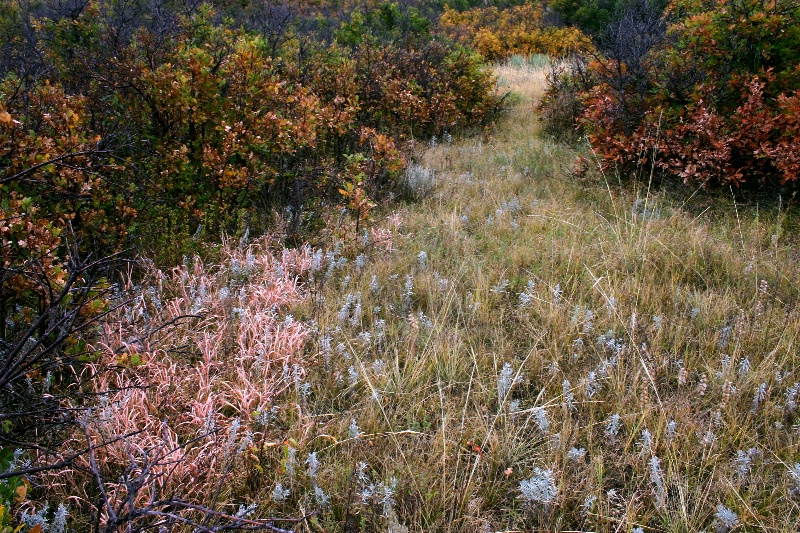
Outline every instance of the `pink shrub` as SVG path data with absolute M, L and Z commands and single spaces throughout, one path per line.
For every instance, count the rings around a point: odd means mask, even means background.
M 150 275 L 150 285 L 106 322 L 100 339 L 94 347 L 98 359 L 83 370 L 93 375 L 94 393 L 103 394 L 100 407 L 85 418 L 83 435 L 75 435 L 70 444 L 77 451 L 91 444 L 98 447 L 93 454 L 80 457 L 78 468 L 102 471 L 105 503 L 99 510 L 104 521 L 115 522 L 115 515 L 178 496 L 184 500 L 206 504 L 214 500 L 216 490 L 235 466 L 235 455 L 247 447 L 262 427 L 252 420 L 258 412 L 269 409 L 284 390 L 303 375 L 303 350 L 310 328 L 286 313 L 289 308 L 307 298 L 297 278 L 311 267 L 311 249 L 269 251 L 268 241 L 244 248 L 227 245 L 223 265 L 214 271 L 197 259 L 168 273 L 154 270 Z M 68 482 L 70 491 L 95 504 L 82 488 L 87 480 L 71 472 L 50 478 L 53 484 Z M 137 487 L 123 480 L 138 476 L 145 479 L 144 486 L 134 495 Z

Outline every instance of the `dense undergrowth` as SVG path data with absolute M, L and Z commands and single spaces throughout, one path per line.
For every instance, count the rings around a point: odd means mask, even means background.
M 195 382 L 197 337 L 190 335 L 174 348 L 190 359 L 168 363 L 138 353 L 161 332 L 211 328 L 221 341 L 202 357 L 224 357 L 231 344 L 254 334 L 214 328 L 222 310 L 201 303 L 185 309 L 173 299 L 190 289 L 161 279 L 153 298 L 175 308 L 161 310 L 140 294 L 146 280 L 194 255 L 221 262 L 222 239 L 282 231 L 285 242 L 336 231 L 359 231 L 376 205 L 403 193 L 397 180 L 418 139 L 478 131 L 490 126 L 502 107 L 490 70 L 477 53 L 431 32 L 431 21 L 418 10 L 386 2 L 366 2 L 343 9 L 334 3 L 104 0 L 61 2 L 4 1 L 0 7 L 0 366 L 3 480 L 1 528 L 10 518 L 6 511 L 14 499 L 23 504 L 32 478 L 24 481 L 19 473 L 55 472 L 59 481 L 35 481 L 45 486 L 66 482 L 95 529 L 151 527 L 183 521 L 215 531 L 245 519 L 218 515 L 212 485 L 228 478 L 220 471 L 201 475 L 198 470 L 215 468 L 219 450 L 200 451 L 203 429 L 158 407 L 150 395 L 157 376 L 170 374 L 181 383 Z M 93 418 L 108 408 L 136 401 L 144 411 L 126 409 L 123 421 Z M 260 333 L 266 335 L 281 302 L 262 301 Z M 154 388 L 159 401 L 182 403 L 190 390 Z M 293 352 L 280 343 L 274 350 L 253 349 L 255 358 L 289 357 Z M 266 403 L 280 388 L 268 370 L 259 392 Z M 193 273 L 203 278 L 196 290 L 217 296 L 212 272 Z M 283 274 L 265 273 L 261 291 L 278 290 Z M 238 375 L 253 378 L 251 363 L 243 362 Z M 141 366 L 153 375 L 146 377 L 126 373 Z M 248 414 L 214 393 L 232 412 Z M 206 438 L 223 430 L 209 421 Z M 212 378 L 232 383 L 232 374 Z M 173 348 L 154 348 L 162 356 Z M 204 519 L 187 518 L 196 510 Z M 39 518 L 26 518 L 31 528 Z

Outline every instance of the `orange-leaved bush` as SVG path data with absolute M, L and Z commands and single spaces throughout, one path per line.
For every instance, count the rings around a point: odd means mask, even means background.
M 562 56 L 570 53 L 585 52 L 591 50 L 591 42 L 579 29 L 572 27 L 559 27 L 547 24 L 545 20 L 545 9 L 540 4 L 527 3 L 505 9 L 499 9 L 495 6 L 475 8 L 460 12 L 447 6 L 440 19 L 440 26 L 447 35 L 473 47 L 486 58 L 494 61 L 516 55 L 529 56 L 535 54 L 547 54 L 553 56 Z
M 412 139 L 485 127 L 501 108 L 491 75 L 478 56 L 458 45 L 432 37 L 382 42 L 354 23 L 341 41 L 321 43 L 306 35 L 290 35 L 277 47 L 268 34 L 261 34 L 222 20 L 208 3 L 189 12 L 173 14 L 167 27 L 144 20 L 119 29 L 113 6 L 92 0 L 75 17 L 34 17 L 33 35 L 40 40 L 43 54 L 64 87 L 85 99 L 95 133 L 104 138 L 112 134 L 124 141 L 114 155 L 123 166 L 140 219 L 136 233 L 160 238 L 163 229 L 189 237 L 202 223 L 207 232 L 232 231 L 253 221 L 258 209 L 290 210 L 294 227 L 304 218 L 315 220 L 321 205 L 348 201 L 337 194 L 353 179 L 348 168 L 351 157 L 370 159 L 371 172 L 365 190 L 370 197 L 379 197 L 391 190 Z M 387 149 L 375 151 L 362 134 L 363 127 L 374 129 Z
M 605 54 L 590 65 L 595 87 L 583 93 L 584 114 L 580 122 L 604 167 L 626 172 L 643 165 L 652 166 L 687 183 L 744 185 L 785 184 L 798 180 L 800 77 L 800 30 L 797 25 L 800 9 L 794 2 L 779 0 L 768 5 L 756 1 L 736 2 L 722 0 L 711 2 L 674 0 L 668 7 L 664 18 L 666 31 L 642 46 L 642 39 L 630 39 L 625 27 L 605 43 Z

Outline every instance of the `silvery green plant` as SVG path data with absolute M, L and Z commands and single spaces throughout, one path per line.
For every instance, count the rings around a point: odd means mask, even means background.
M 650 480 L 654 491 L 656 508 L 662 511 L 666 508 L 667 492 L 665 484 L 663 471 L 660 464 L 660 460 L 657 456 L 652 456 L 648 463 L 650 474 Z
M 355 307 L 354 307 L 352 315 L 350 319 L 350 325 L 354 327 L 360 324 L 363 312 L 360 294 L 356 295 L 358 296 Z
M 434 325 L 431 319 L 420 310 L 418 317 L 419 323 L 424 329 L 428 330 L 432 330 Z
M 69 514 L 67 508 L 63 503 L 59 503 L 58 507 L 50 524 L 49 533 L 64 533 L 66 530 L 66 520 Z
M 348 428 L 348 436 L 353 439 L 359 439 L 362 433 L 359 427 L 355 418 L 353 418 Z
M 310 270 L 312 275 L 314 275 L 320 271 L 323 265 L 324 260 L 323 251 L 321 248 L 318 248 L 313 251 Z
M 595 505 L 597 498 L 595 495 L 588 495 L 586 497 L 581 505 L 581 514 L 585 517 L 589 516 L 593 509 Z
M 751 470 L 752 460 L 760 454 L 759 448 L 751 448 L 746 451 L 738 450 L 734 461 L 734 465 L 738 476 L 742 481 L 747 477 Z
M 378 319 L 374 322 L 375 336 L 379 343 L 385 339 L 387 326 L 385 319 Z
M 290 446 L 287 449 L 287 455 L 285 468 L 290 477 L 294 476 L 295 470 L 294 468 L 296 460 L 296 449 Z
M 720 331 L 719 338 L 717 344 L 718 348 L 723 349 L 727 347 L 731 336 L 732 330 L 732 326 L 727 325 L 723 327 Z
M 271 495 L 273 502 L 280 503 L 286 500 L 290 493 L 289 488 L 285 489 L 279 481 L 274 488 Z
M 760 405 L 767 397 L 767 383 L 761 383 L 755 391 L 753 399 L 751 409 L 751 414 L 755 414 L 757 412 Z
M 380 483 L 378 484 L 377 491 L 380 495 L 380 503 L 383 509 L 383 515 L 387 517 L 395 503 L 394 496 L 397 484 L 397 478 L 392 477 L 388 484 Z
M 344 303 L 340 309 L 337 314 L 337 318 L 339 323 L 343 323 L 347 320 L 350 315 L 350 311 L 355 302 L 355 298 L 353 294 L 347 294 L 346 298 Z
M 236 518 L 246 518 L 253 514 L 257 508 L 256 502 L 246 506 L 241 504 L 235 514 Z
M 317 451 L 309 453 L 305 462 L 308 466 L 308 476 L 312 479 L 316 479 L 318 471 L 320 465 L 319 461 L 317 457 Z
M 500 280 L 497 285 L 494 286 L 489 290 L 494 293 L 499 294 L 505 293 L 506 289 L 507 288 L 509 284 L 509 280 L 504 278 L 505 279 Z
M 583 460 L 586 454 L 585 448 L 581 448 L 571 447 L 567 454 L 567 460 L 573 463 L 577 463 Z
M 597 394 L 601 389 L 601 384 L 597 379 L 597 375 L 595 371 L 590 371 L 587 376 L 585 382 L 585 390 L 587 398 L 591 398 Z
M 788 389 L 786 393 L 786 401 L 785 408 L 790 412 L 797 410 L 798 404 L 798 393 L 800 393 L 800 383 L 796 383 Z
M 519 301 L 518 305 L 521 309 L 530 307 L 535 299 L 535 282 L 532 280 L 528 280 L 526 290 L 519 294 Z
M 498 397 L 502 402 L 508 393 L 509 393 L 514 382 L 515 371 L 514 370 L 510 363 L 505 363 L 501 370 L 498 380 Z
M 230 456 L 236 442 L 241 423 L 239 418 L 237 416 L 232 422 L 229 428 L 227 441 L 226 443 L 224 455 L 227 457 Z
M 63 503 L 59 504 L 51 520 L 47 518 L 47 512 L 49 508 L 49 504 L 45 503 L 43 507 L 37 512 L 30 515 L 27 511 L 23 511 L 21 518 L 22 523 L 29 528 L 33 529 L 38 526 L 41 531 L 45 531 L 49 533 L 65 533 L 66 529 L 66 521 L 68 514 L 67 508 Z
M 355 366 L 351 365 L 348 369 L 348 382 L 351 387 L 356 385 L 360 378 L 359 374 Z
M 415 163 L 411 163 L 406 169 L 403 175 L 403 181 L 410 194 L 416 199 L 420 200 L 431 194 L 435 188 L 436 184 L 435 172 L 429 167 Z
M 562 383 L 562 394 L 564 401 L 565 405 L 567 406 L 568 410 L 572 411 L 576 410 L 574 395 L 572 391 L 571 385 L 569 381 L 565 379 Z
M 535 410 L 534 415 L 535 421 L 538 428 L 543 434 L 549 434 L 550 424 L 545 407 L 540 407 Z
M 800 462 L 799 462 L 789 467 L 788 474 L 791 485 L 789 491 L 792 496 L 800 495 Z
M 331 356 L 333 352 L 332 345 L 332 337 L 329 335 L 322 335 L 320 338 L 320 348 L 323 354 L 326 366 L 330 364 Z
M 718 504 L 715 515 L 714 526 L 716 533 L 726 533 L 739 525 L 738 515 L 729 508 L 721 504 Z
M 519 488 L 522 498 L 526 503 L 531 504 L 549 505 L 555 502 L 558 496 L 558 489 L 554 473 L 552 469 L 543 469 L 535 467 L 531 478 L 520 482 Z
M 738 367 L 738 372 L 739 376 L 743 377 L 747 375 L 751 368 L 751 364 L 748 357 L 745 357 L 739 362 Z
M 326 506 L 329 501 L 329 496 L 324 492 L 322 488 L 317 485 L 314 485 L 314 496 L 317 504 L 321 507 Z
M 414 283 L 412 275 L 406 275 L 405 282 L 403 289 L 403 296 L 404 302 L 407 307 L 410 306 L 414 293 Z
M 31 514 L 24 510 L 21 516 L 21 520 L 27 527 L 32 529 L 38 526 L 42 530 L 47 530 L 49 526 L 49 522 L 46 516 L 49 506 L 47 502 L 37 513 Z
M 619 414 L 615 413 L 610 416 L 607 422 L 605 434 L 610 440 L 614 440 L 618 435 L 622 425 L 621 418 Z
M 650 431 L 646 428 L 644 428 L 641 433 L 641 437 L 638 444 L 640 448 L 640 453 L 642 457 L 650 454 L 652 450 L 652 435 Z
M 442 277 L 438 271 L 434 271 L 434 278 L 438 284 L 439 291 L 444 292 L 446 291 L 450 283 L 449 279 Z
M 677 435 L 677 422 L 674 420 L 670 420 L 667 425 L 666 434 L 667 438 L 670 442 L 674 440 Z

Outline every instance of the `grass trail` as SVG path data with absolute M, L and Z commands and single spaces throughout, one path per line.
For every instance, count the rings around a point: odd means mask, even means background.
M 579 182 L 573 176 L 574 149 L 542 137 L 533 104 L 544 88 L 544 70 L 525 65 L 498 67 L 499 89 L 513 91 L 514 110 L 490 137 L 438 143 L 426 150 L 409 180 L 422 199 L 386 218 L 367 240 L 360 237 L 321 260 L 313 287 L 314 305 L 297 313 L 316 322 L 315 363 L 296 384 L 294 408 L 282 407 L 267 441 L 289 443 L 270 447 L 258 461 L 265 474 L 251 485 L 251 494 L 268 501 L 277 482 L 292 492 L 271 511 L 290 514 L 324 502 L 327 509 L 308 526 L 333 530 L 442 531 L 721 531 L 738 530 L 795 531 L 800 520 L 800 456 L 797 420 L 798 380 L 797 248 L 787 238 L 785 213 L 718 207 L 697 216 L 673 198 L 632 185 L 625 193 L 598 175 Z M 312 451 L 320 465 L 311 472 L 303 462 Z

